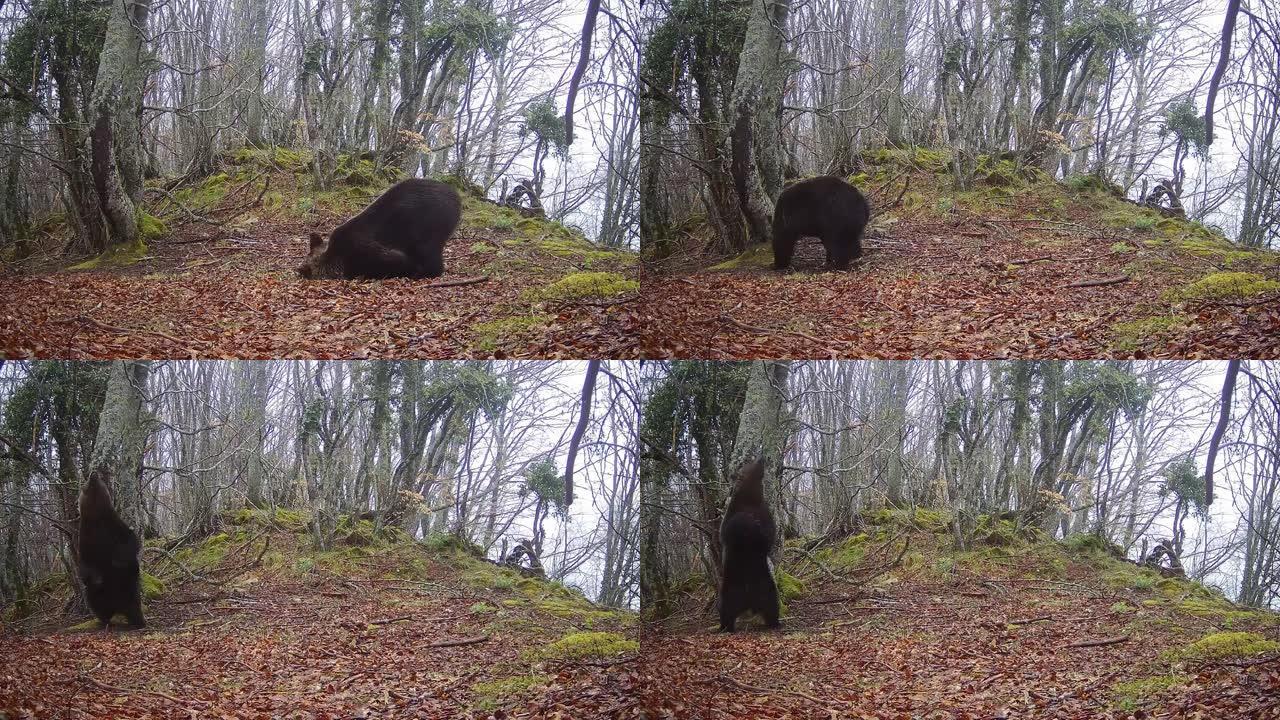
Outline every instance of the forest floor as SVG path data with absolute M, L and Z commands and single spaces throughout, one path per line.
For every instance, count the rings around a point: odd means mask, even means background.
M 625 718 L 634 704 L 627 678 L 613 668 L 636 654 L 634 614 L 595 607 L 561 585 L 519 576 L 451 547 L 431 549 L 407 540 L 369 540 L 371 525 L 365 520 L 351 533 L 370 545 L 339 544 L 335 550 L 318 553 L 303 550 L 308 542 L 304 527 L 265 529 L 254 523 L 229 528 L 197 547 L 170 553 L 197 577 L 187 578 L 158 553 L 145 553 L 144 568 L 164 570 L 172 579 L 148 601 L 145 630 L 99 630 L 94 621 L 68 628 L 55 607 L 0 630 L 0 718 L 470 718 Z M 277 519 L 290 524 L 292 515 L 281 511 Z
M 530 219 L 464 192 L 464 220 L 445 250 L 446 274 L 437 280 L 305 281 L 295 273 L 307 253 L 309 231 L 326 233 L 368 205 L 395 177 L 364 161 L 342 157 L 334 188 L 319 192 L 310 187 L 307 154 L 278 148 L 272 151 L 242 150 L 226 157 L 219 173 L 181 185 L 153 184 L 144 226 L 150 236 L 144 249 L 71 263 L 57 253 L 69 231 L 57 217 L 44 230 L 49 252 L 6 264 L 0 275 L 0 355 L 11 357 L 105 358 L 116 357 L 294 358 L 633 357 L 637 353 L 626 310 L 637 294 L 635 253 L 600 249 L 559 223 Z
M 824 272 L 825 251 L 815 238 L 802 239 L 791 272 L 773 271 L 771 249 L 761 245 L 727 261 L 684 255 L 646 264 L 639 307 L 640 350 L 646 357 L 713 358 L 787 357 L 920 358 L 1159 358 L 1280 357 L 1280 253 L 1239 248 L 1200 224 L 1171 218 L 1122 200 L 1089 179 L 1058 183 L 1034 171 L 1018 170 L 1008 160 L 982 169 L 973 190 L 951 191 L 939 154 L 918 149 L 914 154 L 885 150 L 867 159 L 867 170 L 853 178 L 875 206 L 862 257 L 848 272 Z
M 1280 719 L 1280 614 L 1239 609 L 1199 584 L 1162 577 L 1087 547 L 1072 549 L 1051 541 L 1017 547 L 982 546 L 961 554 L 938 549 L 949 543 L 944 525 L 936 536 L 913 533 L 911 547 L 903 553 L 904 534 L 881 527 L 835 548 L 816 550 L 782 566 L 809 574 L 803 590 L 790 597 L 780 633 L 756 627 L 732 634 L 717 633 L 710 611 L 686 613 L 645 629 L 640 674 L 644 705 L 655 717 L 692 718 L 1020 719 L 1179 718 Z

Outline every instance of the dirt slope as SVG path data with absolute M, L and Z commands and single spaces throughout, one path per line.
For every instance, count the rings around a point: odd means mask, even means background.
M 559 223 L 524 218 L 464 192 L 463 224 L 446 247 L 446 276 L 435 281 L 302 281 L 294 272 L 306 253 L 306 235 L 313 230 L 327 232 L 361 209 L 392 182 L 395 174 L 377 171 L 370 162 L 343 157 L 334 186 L 325 192 L 311 187 L 307 154 L 281 149 L 266 151 L 242 150 L 228 156 L 218 175 L 149 193 L 146 248 L 70 265 L 54 254 L 8 264 L 0 275 L 0 354 L 12 357 L 106 358 L 113 357 L 359 358 L 538 357 L 633 356 L 635 344 L 618 312 L 636 295 L 635 254 L 598 248 Z M 54 218 L 46 229 L 52 237 L 65 237 L 69 231 Z
M 648 357 L 832 357 L 913 358 L 1280 357 L 1280 253 L 1240 249 L 1201 225 L 1170 218 L 1123 201 L 1089 177 L 1058 184 L 1037 171 L 1019 170 L 1007 161 L 981 166 L 977 182 L 969 192 L 951 191 L 941 155 L 921 150 L 914 153 L 884 152 L 868 156 L 866 170 L 852 180 L 868 191 L 876 208 L 862 260 L 846 273 L 823 272 L 824 251 L 815 239 L 802 241 L 792 273 L 773 272 L 771 251 L 761 246 L 718 266 L 694 257 L 653 263 L 642 278 L 640 350 Z
M 172 554 L 201 579 L 193 581 L 157 553 L 148 552 L 146 566 L 171 581 L 147 602 L 148 629 L 99 631 L 93 623 L 68 628 L 51 604 L 46 614 L 5 625 L 0 634 L 0 717 L 187 718 L 425 718 L 544 717 L 556 711 L 567 717 L 619 717 L 630 693 L 609 669 L 635 653 L 633 616 L 593 607 L 572 591 L 489 565 L 454 549 L 372 538 L 368 522 L 339 535 L 354 537 L 327 553 L 308 552 L 305 531 L 286 513 L 266 532 L 256 521 L 230 528 L 197 548 Z
M 704 718 L 1058 718 L 1280 718 L 1280 615 L 1235 608 L 1199 585 L 1163 578 L 1084 547 L 1078 551 L 1046 543 L 1016 548 L 985 547 L 960 555 L 939 550 L 948 543 L 943 535 L 914 534 L 910 549 L 890 572 L 879 574 L 901 550 L 905 536 L 882 528 L 847 544 L 811 554 L 824 570 L 800 556 L 787 566 L 804 574 L 804 589 L 790 597 L 782 634 L 758 630 L 721 635 L 710 615 L 693 612 L 646 629 L 640 669 L 644 705 L 655 717 Z

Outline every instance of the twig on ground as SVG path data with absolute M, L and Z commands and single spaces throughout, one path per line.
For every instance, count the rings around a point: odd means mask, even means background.
M 1084 648 L 1105 646 L 1127 642 L 1132 638 L 1128 635 L 1125 635 L 1116 637 L 1103 639 L 1099 640 L 1087 641 L 1069 644 L 1063 647 L 1070 648 Z
M 824 341 L 810 335 L 796 331 L 792 331 L 783 329 L 774 329 L 751 325 L 741 322 L 726 314 L 720 314 L 720 319 L 739 328 L 753 333 L 769 335 L 772 334 L 785 334 L 797 336 L 821 344 L 825 344 Z
M 488 641 L 491 636 L 486 635 L 471 638 L 427 644 L 423 647 L 432 648 L 441 648 L 463 646 L 482 643 Z
M 1129 281 L 1131 277 L 1126 275 L 1112 277 L 1095 280 L 1085 281 L 1061 285 L 1060 288 L 1078 288 L 1103 286 L 1117 284 Z
M 111 692 L 126 694 L 144 694 L 156 696 L 170 701 L 176 704 L 185 705 L 190 705 L 207 706 L 208 702 L 192 699 L 184 700 L 162 692 L 138 688 L 124 688 L 108 684 L 97 680 L 86 674 L 80 674 L 80 678 L 101 689 Z
M 100 329 L 112 332 L 131 334 L 147 334 L 156 336 L 184 346 L 193 343 L 204 345 L 211 344 L 207 341 L 199 340 L 192 338 L 185 339 L 180 339 L 162 332 L 143 329 L 139 329 L 127 328 L 106 324 L 87 316 L 80 315 L 70 318 L 74 321 L 81 321 L 86 322 Z
M 1006 621 L 1006 624 L 1019 625 L 1024 625 L 1044 621 L 1051 621 L 1055 619 L 1049 615 L 1043 615 L 1034 617 L 1022 619 L 1011 619 Z
M 474 278 L 466 278 L 457 280 L 441 282 L 435 282 L 424 284 L 418 287 L 427 289 L 470 285 L 482 283 L 490 280 L 490 276 L 483 276 Z
M 369 625 L 380 625 L 391 624 L 397 622 L 409 620 L 413 619 L 413 615 L 409 614 L 388 618 L 367 621 Z

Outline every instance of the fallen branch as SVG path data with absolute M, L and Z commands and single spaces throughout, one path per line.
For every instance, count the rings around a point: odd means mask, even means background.
M 427 289 L 470 285 L 482 283 L 490 280 L 490 276 L 484 276 L 475 278 L 466 278 L 452 281 L 428 283 L 420 286 Z
M 146 334 L 160 337 L 181 345 L 186 345 L 190 343 L 195 343 L 203 345 L 210 345 L 208 341 L 192 339 L 183 340 L 162 332 L 143 329 L 133 329 L 110 325 L 96 320 L 87 316 L 80 315 L 70 318 L 74 321 L 82 321 L 90 324 L 100 329 L 112 332 L 131 334 Z
M 825 344 L 825 341 L 804 333 L 782 329 L 773 329 L 757 326 L 750 325 L 739 321 L 726 314 L 721 314 L 719 318 L 743 330 L 755 333 L 768 335 L 777 333 L 793 335 L 821 344 Z
M 1128 635 L 1111 638 L 1069 644 L 1063 647 L 1070 648 L 1084 648 L 1105 646 L 1123 643 L 1129 641 L 1132 637 Z
M 380 625 L 391 624 L 396 622 L 409 620 L 413 619 L 413 615 L 403 615 L 395 617 L 368 621 L 367 625 Z
M 160 554 L 185 574 L 193 581 L 200 581 L 204 579 L 202 576 L 198 576 L 177 559 L 172 553 L 158 546 L 149 546 L 144 549 L 144 554 L 150 552 Z
M 1013 619 L 1006 621 L 1006 624 L 1019 625 L 1024 625 L 1042 621 L 1052 621 L 1053 617 L 1049 615 L 1040 616 L 1022 619 Z
M 165 189 L 160 187 L 147 187 L 144 192 L 153 192 L 163 195 L 169 202 L 186 215 L 190 222 L 202 223 L 212 225 L 216 224 L 205 216 L 197 214 L 176 198 L 172 193 Z
M 1103 286 L 1117 284 L 1129 281 L 1131 276 L 1123 275 L 1114 277 L 1073 283 L 1060 286 L 1062 288 L 1077 288 Z
M 1010 260 L 1005 263 L 1008 265 L 1023 265 L 1041 261 L 1048 261 L 1054 258 L 1050 255 L 1044 255 L 1035 257 Z
M 427 644 L 425 647 L 430 648 L 441 648 L 463 646 L 477 644 L 488 641 L 491 637 L 488 635 L 484 635 L 471 638 Z
M 81 674 L 79 677 L 84 680 L 101 689 L 111 692 L 126 694 L 144 694 L 156 696 L 170 701 L 176 704 L 184 705 L 193 704 L 200 706 L 207 706 L 208 702 L 192 699 L 188 700 L 180 699 L 162 692 L 144 689 L 124 688 L 104 683 L 93 678 L 85 674 Z

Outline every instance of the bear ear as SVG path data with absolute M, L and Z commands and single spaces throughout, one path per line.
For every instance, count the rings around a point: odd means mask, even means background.
M 313 232 L 310 233 L 309 248 L 310 252 L 314 252 L 324 243 L 323 237 L 318 233 Z

